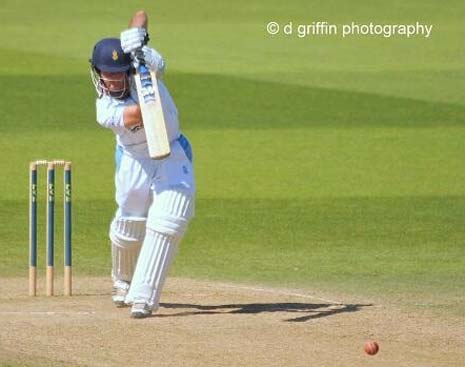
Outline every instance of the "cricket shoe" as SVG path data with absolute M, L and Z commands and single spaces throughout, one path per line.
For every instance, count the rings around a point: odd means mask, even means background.
M 130 283 L 125 281 L 120 280 L 116 280 L 113 285 L 112 296 L 112 300 L 114 305 L 119 308 L 125 307 L 129 306 L 125 303 L 125 299 L 128 292 L 129 291 Z
M 136 299 L 133 303 L 131 311 L 131 318 L 137 318 L 139 319 L 148 317 L 152 315 L 153 306 L 150 306 L 145 300 Z

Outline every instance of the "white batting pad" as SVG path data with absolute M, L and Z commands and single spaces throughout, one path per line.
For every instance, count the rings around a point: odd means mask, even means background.
M 157 308 L 163 286 L 171 264 L 177 251 L 179 239 L 156 232 L 148 228 L 139 258 L 136 269 L 130 289 L 126 299 L 126 303 L 133 303 L 135 299 L 143 300 L 155 309 Z
M 132 280 L 133 274 L 136 266 L 137 260 L 145 234 L 145 229 L 146 219 L 141 217 L 118 217 L 113 220 L 110 229 L 110 237 L 112 241 L 112 277 L 114 281 L 119 280 L 123 280 L 129 282 Z
M 194 212 L 194 203 L 193 194 L 187 190 L 173 188 L 156 194 L 152 205 L 149 210 L 146 233 L 130 289 L 126 301 L 128 303 L 134 302 L 135 299 L 147 301 L 152 307 L 157 308 L 164 282 L 174 257 L 177 251 L 178 245 L 187 227 L 188 223 Z
M 154 231 L 176 237 L 182 237 L 187 228 L 189 221 L 194 216 L 194 202 L 193 195 L 189 190 L 175 189 L 165 190 L 155 195 L 153 203 L 149 210 L 147 221 L 147 227 Z
M 138 257 L 141 247 L 141 243 L 134 243 L 129 246 L 122 247 L 112 242 L 112 278 L 114 281 L 121 280 L 128 282 L 131 282 L 137 262 Z
M 146 218 L 142 217 L 115 217 L 111 223 L 109 235 L 112 242 L 122 247 L 129 246 L 136 242 L 140 243 L 143 241 L 145 234 Z

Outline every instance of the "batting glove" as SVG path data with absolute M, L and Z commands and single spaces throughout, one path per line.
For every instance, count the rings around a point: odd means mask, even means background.
M 122 50 L 126 53 L 130 53 L 135 51 L 141 48 L 148 42 L 149 38 L 147 32 L 144 28 L 131 28 L 121 32 L 120 38 Z
M 164 59 L 157 51 L 147 46 L 143 46 L 142 49 L 138 50 L 133 53 L 134 63 L 136 68 L 141 63 L 145 64 L 148 68 L 156 72 L 157 76 L 161 77 L 164 73 L 166 66 Z

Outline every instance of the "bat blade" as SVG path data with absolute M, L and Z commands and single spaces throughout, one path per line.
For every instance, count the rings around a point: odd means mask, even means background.
M 146 135 L 149 154 L 152 159 L 162 159 L 170 155 L 171 152 L 168 134 L 160 96 L 157 79 L 155 73 L 148 70 L 144 65 L 140 65 L 135 76 L 136 87 L 138 95 L 144 127 Z

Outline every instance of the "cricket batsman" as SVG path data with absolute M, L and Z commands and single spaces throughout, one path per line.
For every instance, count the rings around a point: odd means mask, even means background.
M 97 92 L 96 109 L 96 119 L 101 126 L 113 130 L 116 136 L 116 150 L 115 195 L 118 208 L 111 223 L 109 232 L 112 254 L 113 303 L 118 307 L 132 305 L 131 318 L 145 318 L 157 310 L 164 282 L 181 240 L 194 213 L 195 185 L 191 146 L 188 140 L 180 131 L 177 108 L 163 80 L 158 81 L 160 96 L 171 153 L 168 157 L 160 160 L 150 159 L 140 105 L 134 82 L 134 66 L 142 62 L 159 77 L 163 75 L 165 68 L 165 61 L 157 51 L 147 46 L 148 34 L 145 28 L 134 27 L 123 31 L 120 38 L 104 38 L 95 44 L 90 62 L 92 80 Z M 141 11 L 138 16 L 147 18 L 146 13 Z

